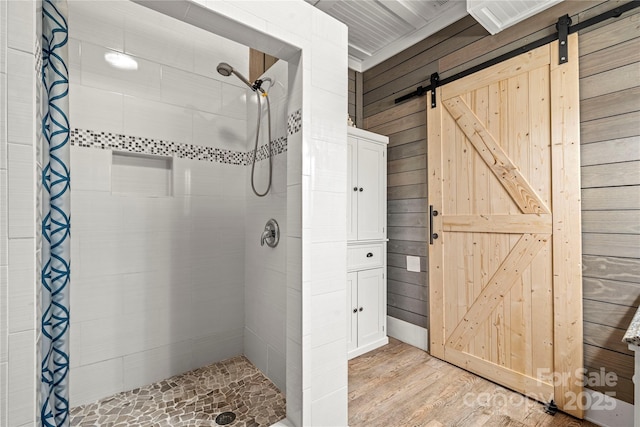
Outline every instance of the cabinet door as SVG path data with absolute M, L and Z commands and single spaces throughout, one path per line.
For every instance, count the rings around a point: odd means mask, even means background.
M 384 322 L 384 308 L 382 305 L 384 301 L 384 296 L 383 269 L 376 269 L 361 271 L 357 273 L 357 302 L 358 312 L 357 345 L 358 347 L 366 345 L 384 337 L 384 332 L 383 328 Z
M 348 327 L 347 336 L 347 351 L 351 351 L 357 348 L 358 315 L 357 313 L 358 303 L 357 294 L 358 290 L 357 285 L 357 272 L 347 273 L 347 329 Z
M 347 175 L 347 240 L 357 240 L 357 215 L 358 189 L 357 185 L 358 179 L 357 175 L 358 167 L 357 169 L 358 154 L 357 150 L 358 144 L 356 139 L 348 136 L 347 155 L 348 166 Z
M 386 221 L 384 204 L 386 199 L 385 189 L 386 175 L 385 159 L 383 155 L 385 147 L 359 139 L 357 153 L 357 184 L 358 188 L 357 215 L 357 240 L 384 239 L 384 228 Z

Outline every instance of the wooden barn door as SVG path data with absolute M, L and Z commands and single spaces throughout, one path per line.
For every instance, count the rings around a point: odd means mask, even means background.
M 562 410 L 580 418 L 581 369 L 583 364 L 582 331 L 578 71 L 577 36 L 569 39 L 570 56 L 568 64 L 558 65 L 557 41 L 436 89 L 436 108 L 427 107 L 429 202 L 433 210 L 433 244 L 429 246 L 430 324 L 431 354 L 543 402 L 554 400 Z

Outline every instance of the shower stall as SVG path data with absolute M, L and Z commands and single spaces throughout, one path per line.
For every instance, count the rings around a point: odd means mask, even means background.
M 286 240 L 274 247 L 260 245 L 264 224 L 273 217 L 286 233 L 287 116 L 296 114 L 288 111 L 288 64 L 280 60 L 263 76 L 259 90 L 243 79 L 224 78 L 217 63 L 227 59 L 245 70 L 227 69 L 237 75 L 248 72 L 249 48 L 134 3 L 69 2 L 70 71 L 71 169 L 74 174 L 70 207 L 74 225 L 72 252 L 74 271 L 71 281 L 71 351 L 70 402 L 75 406 L 146 385 L 244 353 L 284 394 L 286 387 L 285 361 L 286 323 Z
M 73 407 L 151 384 L 161 384 L 172 376 L 227 359 L 226 371 L 244 366 L 236 357 L 243 355 L 286 396 L 287 418 L 294 425 L 337 425 L 346 424 L 346 249 L 344 185 L 346 178 L 346 27 L 303 2 L 250 4 L 228 1 L 177 1 L 154 2 L 50 0 L 66 12 L 68 28 L 69 124 L 67 145 L 70 152 L 71 230 L 69 328 L 63 339 L 68 345 L 68 372 L 60 397 Z M 39 228 L 41 175 L 44 141 L 38 139 L 40 105 L 48 103 L 39 89 L 43 6 L 40 1 L 0 2 L 0 111 L 0 211 L 2 215 L 0 271 L 0 424 L 19 427 L 44 423 L 40 409 L 42 323 Z M 283 59 L 263 75 L 265 97 L 246 87 L 244 81 L 219 74 L 219 63 L 233 64 L 238 74 L 248 75 L 248 45 Z M 280 226 L 264 227 L 271 218 Z

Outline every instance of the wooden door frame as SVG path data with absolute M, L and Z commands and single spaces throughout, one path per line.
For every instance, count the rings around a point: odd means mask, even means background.
M 551 201 L 553 208 L 552 230 L 553 248 L 552 261 L 553 265 L 554 343 L 564 343 L 553 346 L 554 362 L 552 379 L 554 399 L 560 409 L 580 419 L 584 416 L 581 402 L 583 395 L 582 268 L 581 241 L 579 83 L 578 34 L 571 34 L 568 41 L 569 61 L 559 65 L 558 40 L 550 44 L 551 167 L 553 171 Z M 440 280 L 444 263 L 444 253 L 441 239 L 437 244 L 429 246 L 429 264 L 430 354 L 439 358 L 445 359 L 444 302 L 444 283 Z M 428 163 L 429 203 L 438 206 L 443 206 L 442 184 L 436 183 L 443 165 Z M 427 105 L 427 123 L 428 141 L 441 141 L 441 126 L 429 126 L 429 123 L 441 123 L 441 108 L 432 109 Z M 428 158 L 442 159 L 441 144 L 428 144 Z M 433 217 L 433 229 L 428 233 L 440 233 L 443 228 L 442 215 Z M 503 70 L 515 66 L 523 55 L 493 66 Z M 442 87 L 436 88 L 436 99 L 442 103 Z

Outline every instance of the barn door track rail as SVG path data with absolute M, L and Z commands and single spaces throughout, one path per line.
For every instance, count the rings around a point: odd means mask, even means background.
M 557 40 L 560 41 L 558 62 L 561 64 L 568 62 L 568 35 L 575 33 L 581 30 L 609 19 L 620 17 L 624 13 L 634 9 L 640 7 L 640 1 L 634 0 L 596 16 L 575 25 L 571 25 L 572 21 L 568 14 L 558 18 L 556 25 L 557 33 L 545 37 L 537 40 L 487 61 L 443 79 L 440 79 L 439 73 L 433 73 L 430 77 L 430 85 L 424 87 L 419 85 L 415 91 L 407 94 L 395 99 L 395 104 L 401 103 L 412 98 L 426 95 L 427 92 L 431 91 L 431 108 L 435 108 L 437 104 L 436 101 L 435 89 L 439 86 L 445 85 L 452 82 L 524 53 Z

